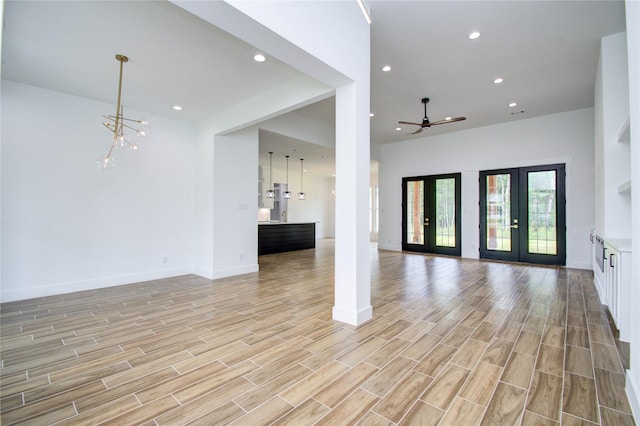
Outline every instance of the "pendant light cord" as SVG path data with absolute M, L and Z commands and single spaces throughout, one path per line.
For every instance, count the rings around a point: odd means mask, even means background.
M 289 191 L 288 184 L 288 163 L 289 155 L 287 155 L 286 158 L 286 177 L 287 187 L 287 191 Z

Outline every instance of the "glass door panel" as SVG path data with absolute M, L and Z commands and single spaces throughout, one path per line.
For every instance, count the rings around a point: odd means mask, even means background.
M 487 190 L 486 194 L 487 216 L 487 239 L 486 244 L 487 250 L 505 251 L 510 252 L 512 247 L 511 232 L 511 174 L 493 174 L 486 176 L 486 186 Z
M 435 180 L 435 194 L 436 198 L 435 203 L 435 242 L 436 246 L 449 247 L 456 247 L 456 215 L 455 178 L 440 178 Z
M 480 257 L 497 260 L 516 261 L 518 254 L 518 221 L 517 210 L 518 172 L 514 169 L 480 172 L 481 185 L 480 190 L 481 234 Z
M 402 244 L 403 250 L 444 254 L 459 256 L 461 251 L 460 224 L 461 213 L 460 204 L 460 174 L 443 175 L 403 178 L 403 239 Z
M 480 172 L 480 258 L 536 263 L 564 265 L 566 260 L 565 173 L 563 164 L 550 165 Z
M 528 253 L 539 254 L 557 255 L 557 233 L 556 218 L 557 214 L 556 173 L 555 169 L 550 171 L 528 172 L 528 183 Z
M 564 164 L 520 168 L 522 192 L 526 194 L 519 203 L 523 218 L 521 230 L 520 261 L 532 263 L 562 265 L 566 264 L 566 227 L 565 168 Z
M 406 230 L 406 240 L 408 244 L 425 245 L 424 220 L 424 181 L 421 180 L 407 182 L 406 191 L 407 196 L 406 217 L 406 221 L 407 225 Z

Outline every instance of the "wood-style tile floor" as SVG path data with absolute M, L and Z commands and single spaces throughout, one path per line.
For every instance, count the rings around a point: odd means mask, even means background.
M 260 273 L 213 281 L 191 276 L 1 304 L 1 424 L 74 424 L 215 425 L 219 424 L 364 425 L 468 425 L 481 424 L 510 425 L 630 425 L 634 423 L 624 391 L 624 371 L 589 271 L 527 266 L 372 250 L 372 301 L 375 318 L 358 328 L 333 321 L 333 242 L 325 239 L 316 249 L 260 257 Z

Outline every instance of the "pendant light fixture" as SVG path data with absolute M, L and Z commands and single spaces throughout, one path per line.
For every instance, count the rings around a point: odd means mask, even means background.
M 286 155 L 286 181 L 287 189 L 284 193 L 283 191 L 283 198 L 287 199 L 291 198 L 291 193 L 288 189 L 288 161 L 290 156 L 288 155 Z
M 266 190 L 266 197 L 269 198 L 275 198 L 275 192 L 272 185 L 272 156 L 273 152 L 269 152 L 270 157 L 269 162 L 269 170 L 270 176 L 269 185 L 269 189 Z
M 303 175 L 304 171 L 303 166 L 303 161 L 304 161 L 301 157 L 300 162 L 301 160 L 301 170 L 300 174 L 301 180 L 301 192 L 298 193 L 298 199 L 300 200 L 304 200 L 306 199 L 306 195 L 303 191 Z
M 135 142 L 131 141 L 125 133 L 125 128 L 135 133 L 135 136 L 142 137 L 149 135 L 146 126 L 149 125 L 149 121 L 128 118 L 124 116 L 123 107 L 121 103 L 123 64 L 128 61 L 128 57 L 117 53 L 114 58 L 120 63 L 119 68 L 119 79 L 116 111 L 115 115 L 106 115 L 102 116 L 107 120 L 102 124 L 113 133 L 113 140 L 110 148 L 106 156 L 97 160 L 96 165 L 103 170 L 114 166 L 112 154 L 114 148 L 129 148 L 134 151 L 138 151 L 139 147 Z

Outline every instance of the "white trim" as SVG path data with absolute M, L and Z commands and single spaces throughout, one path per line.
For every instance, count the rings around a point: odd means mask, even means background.
M 193 271 L 193 275 L 194 274 L 207 279 L 214 279 L 213 276 L 213 270 L 200 267 L 194 267 Z
M 370 305 L 358 312 L 353 311 L 343 307 L 334 306 L 332 310 L 332 319 L 352 325 L 357 326 L 361 325 L 372 318 L 372 306 Z
M 626 384 L 625 389 L 631 408 L 634 419 L 638 419 L 640 415 L 640 403 L 638 399 L 638 389 L 632 374 L 631 370 L 626 370 Z
M 567 262 L 566 267 L 566 268 L 573 269 L 592 270 L 592 265 L 588 262 L 583 262 L 577 261 L 579 262 Z
M 11 290 L 5 290 L 0 293 L 0 299 L 3 303 L 8 302 L 63 294 L 75 292 L 92 290 L 147 281 L 169 278 L 185 275 L 192 274 L 194 270 L 190 267 L 184 267 L 147 272 L 99 278 L 87 280 L 60 283 L 44 286 L 35 286 L 27 288 Z
M 212 270 L 212 279 L 216 279 L 223 278 L 251 273 L 258 272 L 259 268 L 258 264 L 251 265 L 246 265 L 229 268 L 224 269 Z
M 402 246 L 391 244 L 381 244 L 378 240 L 378 249 L 382 250 L 397 251 L 402 251 Z

